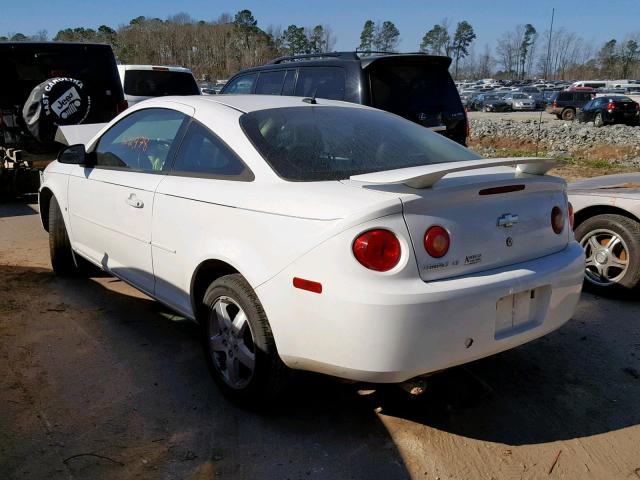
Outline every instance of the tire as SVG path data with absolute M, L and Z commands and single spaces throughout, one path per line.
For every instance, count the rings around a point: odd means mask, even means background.
M 575 110 L 571 109 L 572 108 L 567 108 L 562 111 L 561 116 L 562 120 L 569 121 L 573 121 L 575 117 Z
M 559 120 L 563 119 L 562 118 L 562 115 L 560 114 L 555 114 L 556 118 Z
M 203 338 L 204 348 L 207 364 L 214 380 L 224 394 L 233 401 L 246 407 L 259 408 L 270 406 L 279 398 L 289 381 L 290 371 L 280 359 L 268 320 L 261 304 L 255 293 L 246 280 L 239 273 L 220 277 L 210 285 L 204 296 L 200 321 L 204 331 Z M 218 312 L 226 312 L 226 319 Z M 241 312 L 246 320 L 242 321 Z M 237 324 L 241 323 L 239 331 Z
M 50 199 L 49 212 L 49 243 L 51 263 L 54 273 L 60 276 L 72 276 L 77 275 L 78 269 L 75 264 L 69 238 L 65 226 L 61 211 L 55 196 Z
M 597 113 L 594 118 L 594 125 L 597 127 L 601 127 L 605 124 L 601 113 Z
M 491 112 L 491 111 L 490 107 L 486 106 L 484 108 L 484 112 L 488 112 L 487 113 Z
M 630 290 L 636 288 L 640 283 L 640 223 L 625 216 L 612 214 L 602 214 L 589 218 L 576 227 L 575 232 L 576 238 L 584 248 L 587 258 L 585 276 L 585 286 L 597 291 L 602 292 L 617 290 Z M 604 252 L 601 258 L 597 258 L 598 251 Z M 609 246 L 612 242 L 616 242 L 611 251 Z M 600 271 L 605 272 L 599 276 Z

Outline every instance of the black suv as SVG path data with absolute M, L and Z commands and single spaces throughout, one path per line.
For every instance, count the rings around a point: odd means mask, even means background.
M 60 145 L 54 141 L 58 126 L 91 123 L 106 123 L 127 107 L 124 97 L 113 52 L 109 45 L 97 44 L 54 42 L 0 42 L 0 180 L 0 196 L 14 196 L 32 191 L 39 182 L 38 172 L 31 167 L 43 167 L 55 157 Z
M 440 133 L 462 145 L 466 145 L 468 130 L 468 122 L 457 90 L 448 70 L 452 60 L 448 57 L 419 54 L 398 54 L 380 53 L 364 56 L 355 52 L 337 52 L 333 53 L 289 56 L 276 59 L 267 65 L 246 69 L 233 76 L 223 88 L 220 94 L 251 94 L 284 95 L 342 100 L 374 107 L 394 113 Z
M 577 110 L 581 108 L 595 96 L 595 92 L 581 91 L 561 91 L 559 92 L 554 92 L 548 101 L 546 111 L 551 114 L 555 114 L 558 119 L 562 119 L 568 121 L 574 120 Z

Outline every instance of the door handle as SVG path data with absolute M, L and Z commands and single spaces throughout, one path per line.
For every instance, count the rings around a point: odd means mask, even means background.
M 132 192 L 126 200 L 125 200 L 127 204 L 135 208 L 142 208 L 144 207 L 144 203 L 142 200 L 138 199 L 136 195 Z

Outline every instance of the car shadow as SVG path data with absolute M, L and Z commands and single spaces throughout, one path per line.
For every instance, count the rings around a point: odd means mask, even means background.
M 112 278 L 61 279 L 44 269 L 0 266 L 0 284 L 12 284 L 14 290 L 42 290 L 55 308 L 37 306 L 38 316 L 12 299 L 21 336 L 45 324 L 47 341 L 34 347 L 52 386 L 42 381 L 31 394 L 37 396 L 35 404 L 47 404 L 49 422 L 58 417 L 66 419 L 46 441 L 63 443 L 66 456 L 87 450 L 87 444 L 100 446 L 102 455 L 115 459 L 122 467 L 92 458 L 75 458 L 66 464 L 72 474 L 97 475 L 103 468 L 125 468 L 128 475 L 170 474 L 180 478 L 193 475 L 222 475 L 234 478 L 409 478 L 401 452 L 380 418 L 382 414 L 469 438 L 514 445 L 545 443 L 606 433 L 640 424 L 638 365 L 640 344 L 620 344 L 620 332 L 637 332 L 637 325 L 629 325 L 618 309 L 637 309 L 637 302 L 619 305 L 608 302 L 581 304 L 574 319 L 558 331 L 522 347 L 426 378 L 427 392 L 415 398 L 397 387 L 346 383 L 320 375 L 300 373 L 278 407 L 265 413 L 250 412 L 233 405 L 221 395 L 207 372 L 199 344 L 200 328 Z M 34 445 L 13 431 L 14 459 Z M 10 295 L 8 289 L 0 289 L 0 315 Z M 60 455 L 47 452 L 42 462 L 60 462 Z

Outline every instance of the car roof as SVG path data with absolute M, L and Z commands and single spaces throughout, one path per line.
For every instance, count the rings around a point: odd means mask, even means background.
M 233 109 L 242 113 L 248 113 L 254 111 L 276 108 L 299 107 L 310 106 L 310 103 L 304 101 L 303 97 L 282 96 L 278 95 L 232 94 L 212 96 L 177 96 L 159 97 L 154 100 L 155 103 L 161 103 L 164 99 L 169 103 L 179 103 L 191 106 L 198 110 L 203 109 L 207 109 L 215 105 L 223 105 Z M 317 98 L 315 106 L 338 106 L 348 108 L 357 108 L 372 109 L 362 105 L 342 101 Z

